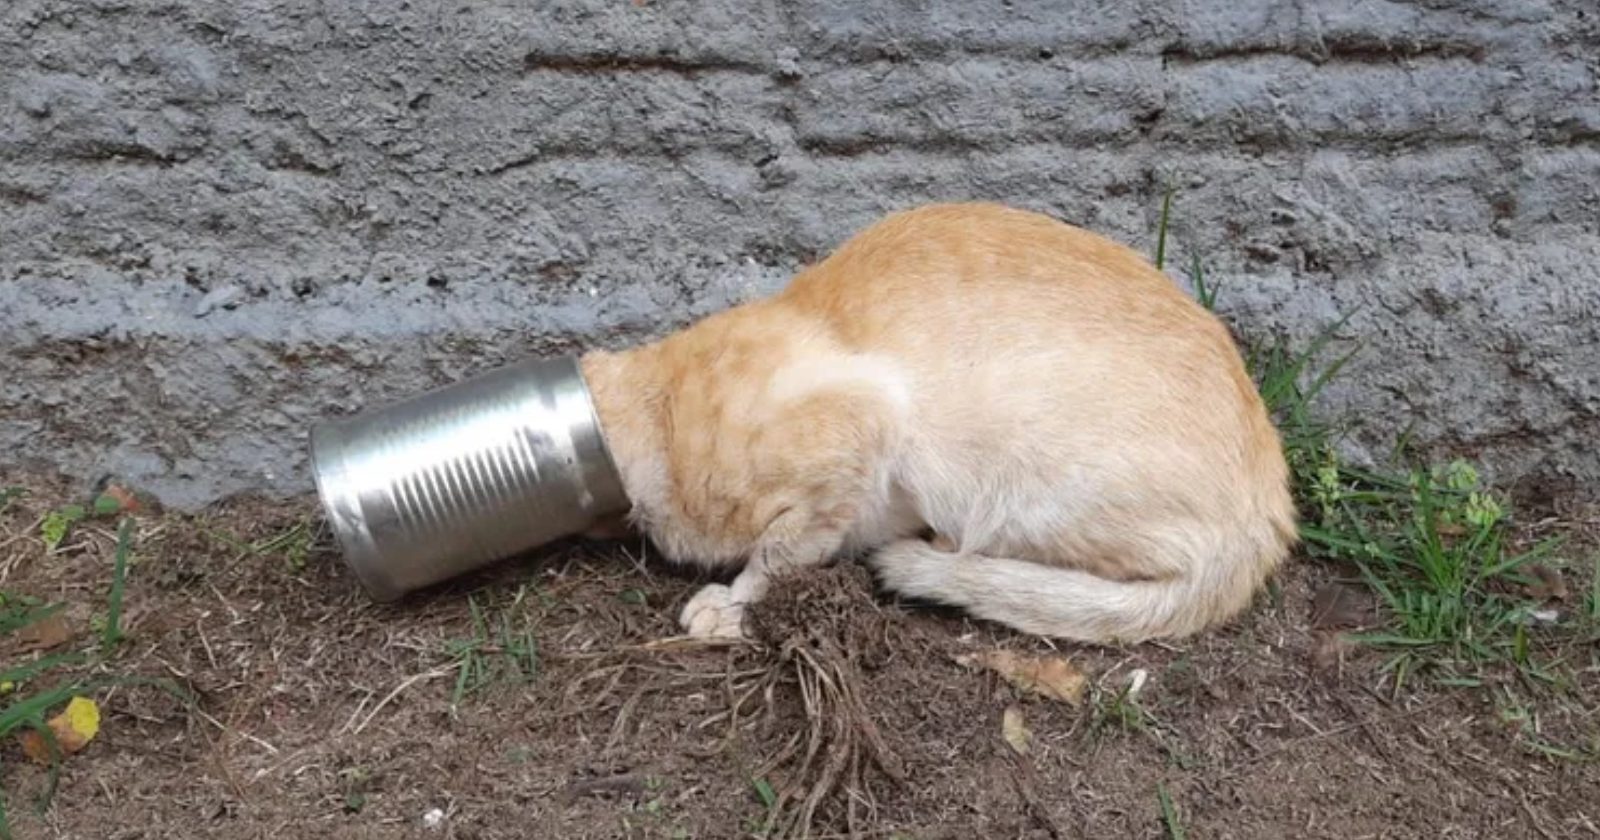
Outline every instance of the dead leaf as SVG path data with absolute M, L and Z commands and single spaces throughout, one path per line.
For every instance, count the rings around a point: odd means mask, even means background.
M 1002 716 L 1002 737 L 1011 748 L 1019 755 L 1026 755 L 1029 751 L 1033 734 L 1026 727 L 1022 712 L 1019 706 L 1012 704 L 1005 709 Z
M 1534 624 L 1555 624 L 1559 622 L 1561 617 L 1560 611 L 1555 609 L 1541 609 L 1532 611 L 1528 615 L 1529 623 Z
M 1525 586 L 1528 597 L 1533 600 L 1541 602 L 1550 601 L 1565 601 L 1570 595 L 1564 579 L 1559 571 L 1547 565 L 1536 564 L 1527 567 L 1527 573 L 1534 579 Z
M 29 624 L 16 631 L 17 652 L 24 653 L 52 649 L 72 640 L 75 634 L 70 624 L 61 612 L 56 612 Z
M 1314 629 L 1352 628 L 1365 626 L 1372 618 L 1371 600 L 1363 591 L 1344 584 L 1330 583 L 1319 588 L 1313 595 L 1310 621 Z
M 109 497 L 117 502 L 121 512 L 138 512 L 142 506 L 140 499 L 131 491 L 120 485 L 113 484 L 106 487 L 103 495 Z
M 62 712 L 49 720 L 47 724 L 62 757 L 71 755 L 83 749 L 98 733 L 100 721 L 99 708 L 93 700 L 82 697 L 73 697 Z M 38 731 L 30 729 L 22 734 L 21 743 L 25 755 L 35 762 L 46 765 L 52 763 L 52 751 L 48 742 Z
M 1017 688 L 1076 706 L 1081 703 L 1087 686 L 1086 676 L 1065 658 L 1059 655 L 1043 656 L 1028 655 L 1009 650 L 993 650 L 959 656 L 957 662 L 965 666 L 983 666 L 995 671 Z

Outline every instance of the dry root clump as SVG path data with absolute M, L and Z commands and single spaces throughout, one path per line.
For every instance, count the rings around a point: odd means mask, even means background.
M 769 807 L 765 827 L 770 837 L 810 836 L 821 810 L 830 811 L 833 819 L 842 815 L 846 829 L 852 837 L 862 832 L 876 813 L 874 782 L 903 783 L 904 768 L 882 735 L 875 718 L 868 676 L 893 654 L 894 625 L 873 600 L 869 576 L 857 566 L 843 565 L 808 576 L 762 605 L 754 617 L 755 636 L 764 643 L 768 665 L 763 674 L 734 696 L 732 713 L 736 719 L 754 704 L 750 716 L 763 715 L 783 744 L 757 767 L 755 778 L 773 778 L 775 799 Z M 800 714 L 779 714 L 779 708 L 798 703 Z

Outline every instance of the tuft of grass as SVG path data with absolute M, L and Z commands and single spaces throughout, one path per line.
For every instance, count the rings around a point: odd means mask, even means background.
M 1188 274 L 1195 288 L 1196 299 L 1205 309 L 1212 312 L 1216 312 L 1216 304 L 1219 288 L 1211 283 L 1198 256 L 1193 258 Z
M 777 806 L 777 794 L 769 781 L 764 778 L 756 778 L 751 781 L 754 792 L 764 808 L 770 811 Z
M 1339 354 L 1331 351 L 1353 312 L 1326 328 L 1301 350 L 1291 350 L 1285 343 L 1263 342 L 1247 349 L 1246 363 L 1280 434 L 1302 518 L 1301 535 L 1307 554 L 1349 571 L 1375 593 L 1384 610 L 1385 626 L 1354 638 L 1391 653 L 1385 665 L 1398 691 L 1410 676 L 1425 671 L 1431 679 L 1454 684 L 1479 684 L 1486 668 L 1509 667 L 1528 679 L 1552 682 L 1549 637 L 1561 631 L 1538 626 L 1532 614 L 1537 607 L 1525 594 L 1523 568 L 1552 556 L 1560 541 L 1551 539 L 1521 550 L 1512 538 L 1513 517 L 1506 500 L 1483 485 L 1474 466 L 1462 460 L 1437 465 L 1409 457 L 1406 435 L 1400 435 L 1387 462 L 1358 468 L 1340 456 L 1338 444 L 1347 429 L 1327 420 L 1317 401 L 1360 350 L 1359 344 Z M 1214 311 L 1219 293 L 1197 258 L 1189 269 L 1199 304 Z M 1164 264 L 1172 191 L 1164 195 L 1156 245 L 1156 265 Z M 1588 594 L 1588 616 L 1600 621 L 1600 584 Z
M 305 569 L 317 536 L 310 519 L 303 519 L 283 531 L 254 541 L 247 541 L 229 533 L 201 526 L 202 532 L 213 541 L 220 543 L 237 552 L 243 557 L 261 558 L 276 555 L 281 556 L 289 572 L 297 574 Z
M 1559 543 L 1551 539 L 1522 552 L 1514 548 L 1507 502 L 1484 486 L 1474 466 L 1462 460 L 1436 465 L 1407 459 L 1403 442 L 1388 462 L 1359 468 L 1339 457 L 1337 443 L 1345 429 L 1323 420 L 1315 401 L 1358 351 L 1352 350 L 1321 363 L 1335 333 L 1347 321 L 1343 318 L 1297 353 L 1272 344 L 1248 354 L 1248 363 L 1280 432 L 1302 516 L 1300 534 L 1309 555 L 1350 570 L 1377 595 L 1387 620 L 1383 629 L 1351 637 L 1392 653 L 1385 665 L 1398 691 L 1410 675 L 1427 670 L 1434 679 L 1474 681 L 1485 666 L 1508 664 L 1531 676 L 1544 676 L 1538 653 L 1529 638 L 1530 613 L 1535 606 L 1524 596 L 1521 569 L 1550 555 Z
M 755 836 L 764 837 L 772 835 L 779 816 L 779 796 L 770 782 L 764 777 L 756 777 L 751 779 L 752 790 L 763 809 L 762 817 L 747 819 L 745 823 L 746 832 Z
M 131 549 L 131 544 L 134 521 L 130 518 L 124 518 L 119 525 L 117 542 L 114 555 L 112 584 L 108 596 L 108 606 L 106 619 L 102 634 L 102 653 L 110 654 L 124 637 L 121 627 L 121 619 L 127 570 Z
M 90 519 L 114 516 L 123 511 L 123 502 L 116 496 L 103 492 L 85 504 L 67 504 L 48 512 L 39 523 L 40 534 L 47 552 L 53 551 L 63 544 L 74 528 L 80 523 Z M 13 500 L 27 494 L 25 489 L 17 487 L 0 492 L 0 510 L 4 510 Z
M 511 604 L 500 610 L 497 620 L 492 623 L 474 596 L 469 596 L 468 601 L 472 622 L 472 634 L 469 638 L 446 641 L 445 652 L 454 662 L 457 676 L 452 692 L 450 711 L 452 716 L 456 715 L 465 700 L 498 682 L 526 682 L 538 676 L 539 658 L 537 639 L 522 608 L 528 591 L 525 585 L 519 589 Z
M 16 501 L 22 498 L 28 494 L 28 490 L 20 486 L 8 486 L 0 489 L 0 512 L 4 512 Z
M 1513 550 L 1503 501 L 1481 487 L 1475 469 L 1457 460 L 1443 467 L 1416 467 L 1399 474 L 1353 469 L 1334 462 L 1324 468 L 1311 492 L 1310 519 L 1300 531 L 1315 556 L 1352 565 L 1387 610 L 1388 627 L 1354 638 L 1394 651 L 1388 665 L 1399 689 L 1408 674 L 1425 667 L 1448 679 L 1475 679 L 1484 664 L 1511 664 L 1526 675 L 1547 679 L 1529 634 L 1536 605 L 1525 594 L 1522 568 L 1551 555 L 1559 540 L 1545 540 L 1524 551 Z
M 1163 821 L 1169 840 L 1185 840 L 1186 834 L 1176 807 L 1164 783 L 1157 782 L 1157 795 Z
M 39 599 L 29 596 L 0 591 L 0 636 L 9 633 L 47 617 L 63 608 L 64 604 L 43 604 Z
M 134 519 L 126 517 L 120 522 L 104 625 L 97 648 L 38 655 L 25 661 L 8 664 L 0 671 L 0 697 L 7 701 L 0 709 L 0 743 L 27 729 L 39 732 L 52 753 L 47 784 L 35 804 L 41 813 L 49 808 L 60 771 L 61 752 L 46 721 L 51 711 L 75 697 L 86 696 L 113 686 L 149 685 L 163 690 L 190 706 L 195 698 L 168 679 L 131 676 L 85 677 L 86 668 L 100 669 L 106 667 L 124 635 L 121 623 L 126 577 L 133 545 Z M 64 609 L 65 603 L 45 604 L 35 598 L 0 592 L 0 637 L 17 631 Z M 0 840 L 11 838 L 4 793 L 0 789 Z M 47 688 L 33 689 L 34 683 L 49 684 Z
M 1172 203 L 1177 188 L 1170 185 L 1164 194 L 1158 222 L 1157 238 L 1154 259 L 1154 263 L 1158 269 L 1164 270 L 1166 256 L 1168 232 Z
M 1593 559 L 1590 580 L 1590 586 L 1585 598 L 1585 615 L 1591 625 L 1600 624 L 1600 553 L 1596 553 Z
M 281 554 L 290 573 L 299 573 L 306 568 L 314 539 L 314 532 L 309 522 L 303 519 L 280 534 L 250 544 L 249 549 L 252 554 L 259 555 Z
M 1131 733 L 1150 734 L 1155 731 L 1156 719 L 1141 703 L 1133 693 L 1131 685 L 1126 685 L 1114 692 L 1108 692 L 1095 689 L 1093 693 L 1092 710 L 1088 731 L 1091 736 L 1110 731 L 1126 734 Z
M 60 546 L 74 525 L 86 518 L 88 512 L 82 505 L 70 504 L 47 513 L 40 524 L 41 537 L 47 551 L 53 551 Z
M 1302 350 L 1293 353 L 1281 344 L 1267 344 L 1253 348 L 1246 354 L 1246 365 L 1253 377 L 1266 407 L 1279 431 L 1296 491 L 1316 486 L 1320 470 L 1337 460 L 1334 450 L 1335 442 L 1345 430 L 1325 419 L 1315 404 L 1328 384 L 1336 378 L 1359 351 L 1358 346 L 1324 364 L 1320 360 L 1348 320 L 1348 315 L 1323 330 Z
M 1514 742 L 1525 752 L 1545 758 L 1576 763 L 1587 763 L 1600 761 L 1600 742 L 1592 739 L 1587 743 L 1572 747 L 1553 743 L 1545 737 L 1537 708 L 1522 699 L 1510 686 L 1499 686 L 1493 695 L 1496 712 L 1500 722 L 1513 732 Z

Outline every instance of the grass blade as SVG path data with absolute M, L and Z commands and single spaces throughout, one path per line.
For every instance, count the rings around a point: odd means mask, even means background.
M 62 653 L 44 656 L 36 660 L 11 667 L 0 672 L 0 683 L 20 684 L 32 679 L 45 672 L 58 666 L 80 664 L 87 661 L 87 655 L 82 653 Z
M 108 612 L 102 639 L 102 650 L 108 654 L 124 637 L 120 626 L 127 568 L 129 559 L 134 521 L 130 518 L 124 518 L 119 525 L 117 545 L 115 551 L 112 583 L 108 599 Z
M 1158 226 L 1156 249 L 1154 259 L 1155 266 L 1159 269 L 1164 269 L 1169 222 L 1172 201 L 1176 188 L 1170 186 L 1164 196 Z
M 1195 288 L 1195 292 L 1197 300 L 1205 310 L 1215 312 L 1219 288 L 1208 281 L 1201 262 L 1197 254 L 1192 261 L 1190 275 Z
M 757 796 L 763 807 L 770 811 L 776 807 L 778 798 L 774 789 L 768 780 L 764 778 L 757 778 L 752 780 L 752 785 Z
M 42 606 L 23 606 L 19 608 L 7 609 L 6 613 L 0 614 L 0 636 L 27 626 L 50 616 L 64 608 L 65 603 L 56 603 Z
M 8 736 L 23 726 L 42 720 L 45 712 L 52 707 L 68 700 L 83 689 L 82 683 L 72 681 L 16 702 L 0 712 L 0 737 Z
M 1165 785 L 1158 782 L 1157 787 L 1157 793 L 1163 819 L 1169 840 L 1185 840 L 1186 834 L 1173 801 Z

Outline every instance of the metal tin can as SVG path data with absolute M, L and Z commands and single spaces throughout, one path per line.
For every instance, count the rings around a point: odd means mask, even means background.
M 321 424 L 311 431 L 312 462 L 319 496 L 348 564 L 372 598 L 383 602 L 586 529 L 600 517 L 626 509 L 628 503 L 575 357 L 521 362 L 375 410 Z

